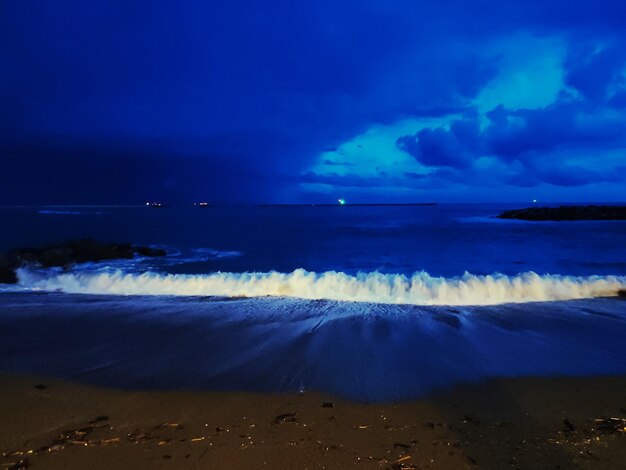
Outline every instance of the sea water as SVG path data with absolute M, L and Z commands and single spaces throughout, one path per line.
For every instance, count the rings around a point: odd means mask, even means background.
M 626 373 L 626 303 L 617 296 L 626 285 L 626 222 L 524 222 L 498 219 L 494 216 L 513 205 L 348 206 L 138 207 L 28 207 L 0 209 L 2 228 L 1 249 L 88 237 L 99 240 L 161 246 L 169 256 L 86 264 L 69 270 L 26 267 L 19 270 L 20 283 L 0 292 L 0 370 L 58 376 L 117 386 L 171 388 L 176 387 L 278 391 L 319 389 L 363 400 L 389 400 L 415 397 L 449 385 L 492 377 L 528 375 L 589 375 Z

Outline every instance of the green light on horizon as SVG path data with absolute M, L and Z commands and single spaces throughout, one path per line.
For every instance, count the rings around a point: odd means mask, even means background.
M 345 205 L 346 203 L 345 199 L 338 199 L 339 206 L 340 205 Z

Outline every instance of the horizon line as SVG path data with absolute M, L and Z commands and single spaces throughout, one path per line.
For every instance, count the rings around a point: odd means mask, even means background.
M 214 203 L 202 201 L 194 202 L 167 202 L 151 201 L 150 204 L 157 204 L 161 205 L 152 208 L 177 207 L 271 207 L 292 206 L 296 207 L 315 206 L 325 207 L 368 206 L 425 206 L 448 205 L 461 205 L 494 204 L 500 205 L 509 204 L 527 204 L 531 205 L 550 204 L 565 204 L 569 205 L 578 204 L 592 205 L 605 204 L 615 205 L 618 204 L 626 204 L 626 201 L 541 201 L 526 200 L 522 201 L 498 201 L 488 202 L 482 201 L 458 202 L 454 201 L 440 202 L 433 201 L 421 202 L 373 202 L 337 203 L 322 202 L 318 203 L 314 202 L 308 203 Z M 0 207 L 10 208 L 27 207 L 150 207 L 146 201 L 142 203 L 112 204 L 103 203 L 101 204 L 59 203 L 10 204 L 0 204 Z

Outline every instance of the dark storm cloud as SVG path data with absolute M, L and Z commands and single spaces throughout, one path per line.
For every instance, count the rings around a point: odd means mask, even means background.
M 402 182 L 402 180 L 390 178 L 386 175 L 382 175 L 371 177 L 365 177 L 354 174 L 346 174 L 340 175 L 336 173 L 332 173 L 318 174 L 310 171 L 305 173 L 299 178 L 299 182 L 304 183 L 317 184 L 321 184 L 338 187 L 355 187 L 359 188 L 392 186 Z
M 622 44 L 613 44 L 599 51 L 595 51 L 592 43 L 580 46 L 573 51 L 568 58 L 566 65 L 567 72 L 566 77 L 566 83 L 591 100 L 604 100 L 610 92 L 611 87 L 625 85 L 623 74 L 626 57 L 626 50 Z
M 476 158 L 484 150 L 507 162 L 522 161 L 517 174 L 493 173 L 502 181 L 530 182 L 541 152 L 552 152 L 563 147 L 615 148 L 623 128 L 607 111 L 626 108 L 626 95 L 620 91 L 624 44 L 623 29 L 626 7 L 623 2 L 597 1 L 592 9 L 587 2 L 494 1 L 388 2 L 354 0 L 305 2 L 208 2 L 69 0 L 55 2 L 3 2 L 0 18 L 0 202 L 130 202 L 156 198 L 261 201 L 298 198 L 298 184 L 318 154 L 375 125 L 409 117 L 439 117 L 464 114 L 447 129 L 432 128 L 400 140 L 400 145 L 428 167 L 454 169 L 459 179 L 471 180 Z M 484 48 L 517 31 L 558 36 L 568 44 L 566 83 L 580 97 L 564 99 L 544 110 L 501 110 L 502 116 L 493 115 L 487 129 L 479 130 L 471 101 L 504 67 L 501 56 Z M 543 168 L 544 179 L 589 182 L 572 166 L 560 176 Z M 387 177 L 380 175 L 371 181 L 353 180 L 354 184 L 380 186 Z M 437 174 L 438 182 L 451 181 L 452 175 Z M 336 185 L 347 179 L 336 174 Z
M 421 130 L 414 136 L 405 136 L 398 139 L 397 143 L 399 147 L 417 158 L 425 166 L 467 168 L 471 166 L 476 152 L 480 151 L 481 141 L 478 118 L 473 118 L 453 120 L 449 130 L 441 128 L 426 128 Z
M 338 162 L 333 160 L 327 159 L 326 159 L 322 161 L 324 165 L 333 166 L 344 166 L 342 167 L 349 166 L 354 166 L 354 164 L 353 163 L 345 162 Z
M 341 191 L 348 188 L 353 188 L 362 189 L 373 188 L 377 190 L 384 189 L 395 191 L 405 189 L 427 189 L 438 188 L 445 182 L 450 181 L 452 171 L 440 170 L 436 170 L 427 175 L 423 174 L 408 173 L 398 176 L 390 175 L 384 172 L 379 172 L 373 176 L 364 176 L 352 173 L 341 174 L 335 173 L 328 173 L 320 174 L 310 171 L 300 175 L 297 179 L 297 183 L 324 185 Z
M 547 152 L 560 147 L 592 148 L 624 148 L 626 144 L 626 119 L 619 113 L 612 112 L 610 108 L 589 108 L 585 102 L 564 100 L 540 109 L 531 109 L 508 110 L 501 105 L 486 114 L 490 122 L 480 131 L 479 117 L 474 117 L 452 120 L 449 128 L 426 128 L 411 136 L 403 136 L 398 139 L 397 144 L 427 166 L 436 166 L 465 167 L 481 155 L 490 155 L 506 160 L 517 158 L 536 152 Z

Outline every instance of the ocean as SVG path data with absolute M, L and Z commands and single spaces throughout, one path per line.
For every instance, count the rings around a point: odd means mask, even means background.
M 513 204 L 361 206 L 109 207 L 2 207 L 0 250 L 87 237 L 106 242 L 128 242 L 165 248 L 169 256 L 86 264 L 69 270 L 20 268 L 18 285 L 0 287 L 0 371 L 44 375 L 128 388 L 179 388 L 268 391 L 320 390 L 364 401 L 388 401 L 418 397 L 456 384 L 498 377 L 545 375 L 605 375 L 626 373 L 626 303 L 617 293 L 626 287 L 626 221 L 530 222 L 496 219 L 501 210 L 525 207 Z

